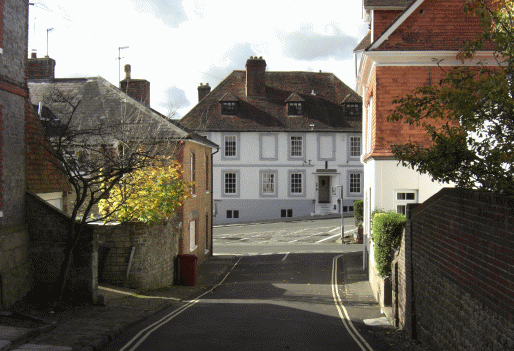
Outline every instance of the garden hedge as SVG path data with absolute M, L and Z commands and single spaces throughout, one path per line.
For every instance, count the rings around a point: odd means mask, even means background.
M 373 217 L 372 230 L 372 237 L 374 244 L 374 251 L 376 266 L 380 277 L 386 277 L 391 275 L 391 267 L 394 251 L 399 249 L 406 221 L 406 217 L 399 213 L 391 211 L 392 212 L 383 212 L 375 213 Z

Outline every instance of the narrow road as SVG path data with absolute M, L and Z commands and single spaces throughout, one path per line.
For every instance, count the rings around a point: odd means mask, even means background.
M 370 351 L 383 349 L 370 347 L 345 317 L 345 309 L 341 301 L 345 286 L 337 283 L 343 281 L 340 253 L 328 253 L 306 254 L 291 253 L 276 255 L 242 256 L 221 284 L 199 298 L 164 311 L 142 324 L 135 327 L 105 350 L 135 351 L 150 350 L 210 350 L 327 350 Z

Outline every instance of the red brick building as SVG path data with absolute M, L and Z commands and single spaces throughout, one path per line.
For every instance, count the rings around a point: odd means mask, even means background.
M 444 75 L 444 69 L 464 65 L 476 65 L 478 61 L 491 62 L 492 52 L 478 52 L 474 60 L 463 63 L 455 57 L 466 40 L 473 39 L 481 31 L 477 18 L 465 16 L 462 0 L 441 1 L 437 0 L 363 0 L 366 19 L 370 24 L 370 31 L 355 50 L 356 54 L 361 56 L 357 80 L 357 92 L 363 97 L 363 144 L 362 161 L 364 165 L 364 233 L 369 239 L 371 214 L 374 209 L 392 210 L 405 213 L 407 203 L 422 203 L 446 185 L 433 182 L 427 174 L 423 175 L 407 167 L 403 167 L 392 155 L 391 146 L 409 141 L 428 143 L 429 139 L 421 128 L 400 122 L 390 122 L 386 120 L 394 109 L 393 100 L 398 97 L 403 97 L 417 87 L 437 84 Z M 374 267 L 373 250 L 369 247 L 370 261 L 370 279 L 376 294 L 384 290 L 379 288 L 374 280 Z

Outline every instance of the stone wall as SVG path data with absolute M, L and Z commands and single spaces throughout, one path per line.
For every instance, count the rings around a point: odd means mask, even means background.
M 454 189 L 443 189 L 424 203 L 413 209 L 407 224 L 401 251 L 397 258 L 398 274 L 397 314 L 399 326 L 404 327 L 414 336 L 438 350 L 514 350 L 514 216 L 514 199 L 487 193 Z
M 26 179 L 26 166 L 24 137 L 26 112 L 25 105 L 27 94 L 25 75 L 25 61 L 27 53 L 27 45 L 28 1 L 12 0 L 0 0 L 0 48 L 2 48 L 0 71 L 0 308 L 8 308 L 30 290 L 30 278 L 28 254 L 28 235 L 24 220 L 23 210 Z
M 110 284 L 144 290 L 156 289 L 172 285 L 175 281 L 176 258 L 178 251 L 178 241 L 180 233 L 180 222 L 178 217 L 166 223 L 151 225 L 147 225 L 143 223 L 133 222 L 114 225 L 101 225 L 95 226 L 95 232 L 99 235 L 100 247 L 100 252 L 107 246 L 108 252 L 105 261 L 100 263 L 101 271 L 100 281 Z M 103 257 L 99 257 L 101 262 Z
M 26 205 L 27 226 L 29 234 L 29 247 L 30 269 L 32 274 L 31 295 L 41 300 L 48 301 L 55 297 L 56 284 L 65 255 L 66 239 L 68 235 L 69 218 L 63 213 L 35 195 L 27 193 L 25 201 Z M 96 301 L 98 283 L 97 278 L 97 244 L 93 236 L 92 228 L 86 227 L 82 234 L 75 253 L 68 284 L 65 299 L 74 302 L 86 302 L 90 303 Z M 76 230 L 80 230 L 77 225 Z

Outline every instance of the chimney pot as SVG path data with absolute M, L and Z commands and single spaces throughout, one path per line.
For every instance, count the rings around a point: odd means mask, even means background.
M 124 67 L 125 75 L 125 79 L 131 79 L 131 66 L 130 64 L 126 64 Z

